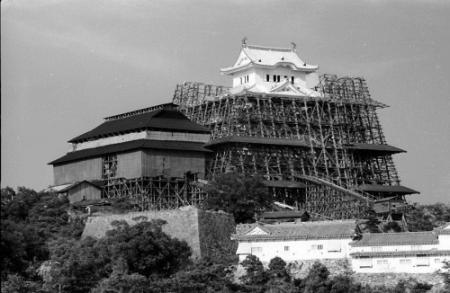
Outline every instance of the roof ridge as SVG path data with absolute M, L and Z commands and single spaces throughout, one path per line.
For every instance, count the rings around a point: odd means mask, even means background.
M 243 48 L 256 49 L 270 51 L 290 52 L 296 52 L 291 48 L 273 47 L 272 47 L 256 45 L 247 45 Z

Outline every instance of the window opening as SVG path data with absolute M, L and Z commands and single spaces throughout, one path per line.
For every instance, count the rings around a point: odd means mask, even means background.
M 116 176 L 117 168 L 117 156 L 118 155 L 114 154 L 113 155 L 109 155 L 102 157 L 102 178 L 105 179 L 113 178 Z
M 269 82 L 270 81 L 270 77 L 267 73 L 266 78 L 266 82 Z

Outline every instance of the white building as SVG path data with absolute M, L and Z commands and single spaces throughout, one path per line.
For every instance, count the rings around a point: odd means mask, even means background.
M 267 263 L 273 258 L 278 256 L 287 262 L 291 262 L 299 260 L 320 259 L 340 259 L 349 257 L 349 244 L 357 234 L 357 226 L 355 221 L 325 221 L 321 222 L 302 222 L 271 224 L 265 224 L 261 223 L 242 225 L 237 226 L 237 233 L 232 237 L 238 241 L 238 247 L 237 251 L 240 261 L 244 260 L 250 254 L 257 256 L 262 262 Z
M 238 248 L 236 253 L 241 261 L 249 255 L 255 255 L 264 263 L 268 263 L 273 258 L 278 256 L 288 263 L 296 261 L 351 259 L 353 272 L 362 273 L 434 273 L 443 267 L 443 261 L 450 261 L 450 223 L 434 231 L 422 232 L 378 233 L 367 233 L 361 234 L 355 221 L 347 221 L 298 222 L 271 224 L 258 223 L 238 225 L 233 239 L 238 240 Z
M 362 239 L 350 243 L 351 249 L 352 267 L 355 272 L 366 273 L 432 273 L 442 268 L 444 260 L 450 260 L 450 224 L 434 231 L 423 232 L 383 233 L 374 233 L 362 234 Z
M 301 59 L 296 52 L 296 47 L 293 43 L 291 48 L 278 48 L 247 45 L 244 39 L 242 48 L 237 60 L 233 66 L 220 69 L 223 74 L 231 76 L 233 80 L 233 88 L 229 91 L 232 93 L 238 93 L 244 91 L 258 93 L 264 93 L 289 95 L 296 96 L 321 96 L 314 88 L 318 85 L 318 66 L 308 64 Z

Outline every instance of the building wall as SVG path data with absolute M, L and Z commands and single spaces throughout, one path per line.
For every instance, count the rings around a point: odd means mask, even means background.
M 207 256 L 214 258 L 219 258 L 226 254 L 230 256 L 234 255 L 233 243 L 230 239 L 231 234 L 234 229 L 234 221 L 231 215 L 219 212 L 206 212 L 191 206 L 173 210 L 134 212 L 123 214 L 101 215 L 103 214 L 94 215 L 88 218 L 82 235 L 83 239 L 88 236 L 98 238 L 104 237 L 107 231 L 113 229 L 112 222 L 117 221 L 124 220 L 132 225 L 142 221 L 149 221 L 153 219 L 161 219 L 167 222 L 163 227 L 163 231 L 167 234 L 171 236 L 187 242 L 192 250 L 192 258 L 197 258 Z M 211 223 L 214 228 L 215 231 L 211 230 Z
M 355 246 L 351 248 L 351 252 L 379 252 L 400 251 L 416 251 L 425 250 L 438 249 L 439 245 L 440 244 L 432 244 L 430 245 L 406 245 L 374 246 L 367 246 L 359 247 Z
M 205 170 L 205 154 L 198 152 L 191 152 L 155 150 L 147 150 L 143 152 L 142 166 L 142 172 L 143 176 L 153 176 L 164 175 L 168 177 L 183 177 L 186 172 L 190 170 L 193 173 L 199 173 L 199 178 L 204 178 Z
M 89 159 L 75 162 L 71 162 L 63 165 L 56 166 L 55 165 L 53 169 L 54 173 L 54 185 L 59 185 L 76 182 L 84 180 L 96 180 L 101 179 L 102 174 L 101 163 L 101 158 L 92 158 L 94 159 Z
M 306 240 L 291 240 L 269 241 L 258 241 L 246 242 L 240 241 L 237 253 L 239 254 L 240 261 L 244 260 L 248 254 L 252 254 L 258 257 L 263 262 L 270 262 L 271 259 L 278 256 L 287 262 L 291 262 L 300 260 L 321 259 L 334 259 L 347 258 L 349 254 L 349 244 L 353 239 L 348 238 L 346 239 L 328 239 Z
M 412 256 L 410 257 L 389 257 L 383 258 L 379 257 L 371 258 L 352 258 L 352 269 L 358 273 L 432 273 L 442 268 L 444 260 L 450 260 L 450 256 L 428 256 L 422 257 Z
M 77 143 L 72 144 L 72 151 L 76 151 L 86 149 L 98 147 L 130 141 L 141 139 L 183 141 L 205 142 L 209 142 L 210 134 L 194 133 L 181 132 L 159 131 L 140 131 L 136 132 L 112 136 L 110 137 L 100 138 L 93 140 L 85 142 Z
M 116 177 L 121 178 L 121 177 L 130 179 L 140 177 L 142 176 L 142 163 L 143 151 L 133 151 L 135 152 L 121 153 L 117 155 L 117 170 Z
M 68 194 L 69 201 L 71 204 L 77 202 L 84 200 L 94 200 L 101 199 L 101 190 L 89 184 L 85 183 L 81 183 L 72 189 L 67 192 Z
M 233 87 L 241 86 L 241 78 L 244 80 L 244 78 L 247 74 L 249 77 L 249 83 L 242 83 L 245 85 L 249 85 L 267 83 L 271 85 L 275 86 L 279 83 L 273 81 L 273 75 L 280 75 L 280 83 L 284 81 L 286 76 L 289 81 L 291 80 L 291 76 L 294 76 L 294 85 L 306 88 L 311 88 L 316 87 L 319 81 L 318 78 L 318 74 L 315 72 L 309 73 L 294 71 L 286 67 L 281 67 L 274 69 L 252 68 L 248 70 L 237 73 L 233 76 Z M 266 80 L 266 75 L 269 74 L 270 80 L 268 83 Z

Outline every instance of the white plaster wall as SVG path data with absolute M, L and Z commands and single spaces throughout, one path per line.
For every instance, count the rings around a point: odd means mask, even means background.
M 355 247 L 351 247 L 351 252 L 382 252 L 403 251 L 414 251 L 427 250 L 438 249 L 439 245 L 440 244 L 435 244 L 431 245 L 408 245 L 386 246 L 375 246 Z
M 209 134 L 177 132 L 151 131 L 139 131 L 141 132 L 136 132 L 125 134 L 102 138 L 90 141 L 74 144 L 73 145 L 72 151 L 76 151 L 86 149 L 99 147 L 114 144 L 141 139 L 164 140 L 188 141 L 199 142 L 208 142 L 210 138 Z
M 438 236 L 439 242 L 439 249 L 442 250 L 450 250 L 450 235 L 442 234 Z
M 253 248 L 261 248 L 261 252 L 254 252 L 253 254 L 259 258 L 263 262 L 270 262 L 270 260 L 277 256 L 283 259 L 284 261 L 289 262 L 301 260 L 320 259 L 339 259 L 348 257 L 349 253 L 349 243 L 353 240 L 349 239 L 331 239 L 309 240 L 274 241 L 245 242 L 240 241 L 238 245 L 238 252 L 240 261 L 244 260 L 247 256 L 246 252 L 251 252 Z M 338 246 L 340 246 L 340 252 L 330 252 L 329 250 Z M 316 249 L 317 245 L 322 245 L 323 249 Z M 285 246 L 290 247 L 286 252 Z M 242 254 L 239 252 L 245 252 Z
M 292 76 L 294 76 L 294 85 L 306 88 L 314 88 L 318 83 L 318 73 L 314 72 L 313 73 L 309 73 L 294 71 L 287 67 L 280 67 L 275 69 L 253 68 L 249 68 L 248 70 L 236 73 L 237 74 L 232 75 L 233 79 L 233 87 L 241 86 L 240 78 L 249 75 L 249 82 L 241 84 L 250 86 L 254 84 L 268 84 L 275 87 L 278 83 L 273 81 L 273 75 L 280 75 L 280 82 L 282 82 L 286 79 L 284 77 L 285 75 L 290 82 Z M 266 81 L 266 75 L 269 74 L 270 78 L 269 82 Z
M 354 258 L 351 259 L 352 265 L 352 269 L 357 273 L 432 273 L 442 268 L 444 260 L 450 260 L 450 256 L 432 256 L 428 257 L 421 257 L 419 261 L 419 257 L 402 257 L 380 258 L 372 258 L 368 260 L 372 262 L 372 267 L 365 267 L 361 268 L 361 266 L 367 266 L 368 259 L 364 259 Z M 429 265 L 425 266 L 421 265 L 423 261 L 428 262 Z M 410 261 L 407 263 L 403 262 L 406 260 Z

